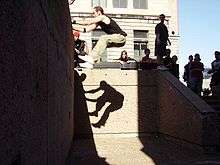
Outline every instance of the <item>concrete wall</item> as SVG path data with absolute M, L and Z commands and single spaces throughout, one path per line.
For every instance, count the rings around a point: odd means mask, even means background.
M 79 75 L 84 78 L 80 80 L 82 80 L 83 90 L 86 91 L 94 90 L 99 88 L 99 91 L 95 91 L 92 93 L 83 92 L 84 100 L 79 100 L 82 102 L 75 103 L 79 106 L 75 108 L 80 110 L 82 112 L 86 115 L 80 119 L 84 124 L 76 124 L 76 127 L 82 128 L 76 134 L 76 136 L 89 136 L 91 133 L 90 128 L 91 128 L 94 135 L 105 135 L 112 134 L 125 136 L 128 135 L 128 136 L 133 135 L 138 136 L 139 133 L 151 133 L 157 131 L 157 124 L 156 120 L 157 114 L 157 108 L 156 104 L 157 98 L 157 88 L 155 84 L 156 79 L 155 78 L 156 74 L 152 71 L 152 75 L 148 72 L 137 72 L 137 70 L 104 69 L 96 69 L 91 71 L 89 70 L 78 71 Z M 100 127 L 95 127 L 90 124 L 97 123 L 106 115 L 105 113 L 109 108 L 111 112 L 105 124 Z M 98 116 L 89 116 L 87 112 L 93 112 L 99 107 L 101 107 Z M 107 86 L 104 90 L 100 89 L 100 81 L 106 81 Z M 82 106 L 84 101 L 86 101 L 85 106 Z M 87 114 L 84 111 L 86 105 Z M 90 119 L 85 121 L 84 121 L 86 117 Z M 121 106 L 116 106 L 120 104 L 121 102 Z M 94 98 L 94 101 L 90 100 Z
M 213 109 L 194 93 L 177 80 L 176 78 L 167 72 L 161 72 L 158 77 L 158 89 L 159 93 L 158 97 L 159 101 L 158 109 L 159 107 L 159 132 L 173 137 L 203 146 L 215 146 L 219 144 L 219 139 L 220 135 L 216 127 L 216 115 Z
M 219 134 L 215 126 L 215 114 L 214 110 L 195 94 L 191 90 L 186 87 L 177 79 L 167 71 L 149 70 L 131 70 L 109 69 L 96 69 L 90 70 L 84 69 L 78 72 L 80 78 L 82 99 L 74 104 L 79 113 L 83 112 L 84 116 L 81 117 L 76 125 L 77 131 L 76 136 L 83 136 L 88 137 L 92 134 L 96 136 L 100 135 L 109 136 L 140 136 L 140 140 L 144 142 L 144 138 L 142 135 L 150 133 L 156 133 L 166 135 L 166 137 L 170 137 L 202 146 L 216 146 L 219 142 Z M 112 102 L 117 106 L 117 102 L 113 102 L 115 99 L 120 101 L 120 97 L 119 92 L 124 98 L 121 107 L 116 110 L 112 107 L 113 111 L 111 111 L 105 123 L 99 127 L 93 123 L 99 123 L 99 122 L 105 114 Z M 91 115 L 98 107 L 101 107 L 97 116 Z M 104 81 L 109 85 L 105 88 L 100 86 L 102 81 Z
M 1 2 L 0 9 L 0 28 L 1 38 L 0 47 L 1 57 L 0 61 L 1 69 L 1 87 L 0 98 L 1 102 L 0 121 L 0 164 L 8 165 L 15 164 L 29 165 L 64 164 L 66 158 L 72 141 L 73 131 L 73 85 L 71 69 L 71 48 L 72 50 L 71 28 L 68 4 L 67 1 L 61 1 L 57 0 L 49 1 L 43 0 L 15 1 L 10 0 Z

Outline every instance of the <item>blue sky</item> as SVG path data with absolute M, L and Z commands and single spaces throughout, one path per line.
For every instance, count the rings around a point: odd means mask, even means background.
M 201 57 L 201 62 L 203 62 L 206 67 L 210 67 L 210 63 L 214 60 L 214 50 L 220 50 L 220 0 L 179 0 L 179 17 L 180 39 L 180 55 L 179 59 L 180 67 L 183 67 L 184 64 L 187 63 L 188 55 L 192 54 L 199 53 Z

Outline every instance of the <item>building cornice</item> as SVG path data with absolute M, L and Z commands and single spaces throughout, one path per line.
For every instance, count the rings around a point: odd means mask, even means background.
M 147 20 L 147 22 L 155 24 L 159 23 L 160 21 L 158 17 L 158 15 L 146 15 L 130 14 L 117 14 L 107 13 L 105 14 L 111 17 L 111 18 L 120 19 L 134 19 L 143 20 Z M 77 17 L 86 18 L 90 18 L 92 17 L 92 13 L 88 12 L 71 12 L 71 17 Z M 164 21 L 166 21 L 168 25 L 169 23 L 169 19 L 171 18 L 170 16 L 166 16 L 167 19 Z

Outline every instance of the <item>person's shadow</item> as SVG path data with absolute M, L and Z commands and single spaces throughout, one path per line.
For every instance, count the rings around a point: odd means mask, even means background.
M 92 112 L 89 112 L 89 115 L 98 117 L 98 113 L 108 101 L 110 104 L 105 110 L 101 118 L 97 123 L 95 123 L 91 124 L 95 127 L 100 128 L 101 126 L 105 126 L 105 124 L 110 114 L 110 112 L 113 112 L 120 109 L 123 106 L 124 96 L 119 92 L 111 86 L 105 81 L 101 81 L 100 83 L 100 87 L 99 87 L 96 89 L 85 91 L 85 93 L 95 93 L 101 90 L 105 91 L 104 92 L 101 96 L 96 99 L 92 99 L 86 98 L 87 100 L 92 102 L 96 102 L 96 110 Z
M 98 154 L 90 122 L 88 113 L 88 109 L 86 101 L 85 92 L 84 88 L 83 87 L 83 83 L 87 77 L 86 74 L 82 73 L 81 75 L 76 71 L 74 70 L 74 101 L 74 132 L 74 136 L 72 141 L 72 145 L 69 151 L 69 154 L 66 160 L 66 165 L 79 164 L 88 164 L 88 162 L 90 162 L 89 164 L 93 164 L 108 165 L 108 164 L 105 157 L 100 157 Z

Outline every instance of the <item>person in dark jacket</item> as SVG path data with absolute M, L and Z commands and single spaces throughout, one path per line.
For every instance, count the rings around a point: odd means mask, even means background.
M 220 93 L 218 89 L 220 89 L 220 53 L 219 51 L 215 51 L 215 59 L 211 64 L 211 68 L 212 66 L 211 70 L 208 71 L 209 74 L 212 74 L 211 83 L 210 81 L 210 86 L 212 91 L 212 95 L 216 95 L 220 96 Z
M 174 75 L 178 80 L 179 78 L 179 64 L 177 64 L 178 57 L 175 55 L 173 57 L 172 55 L 171 62 L 169 69 L 170 73 Z
M 171 44 L 169 38 L 168 40 L 169 35 L 168 34 L 168 30 L 165 24 L 164 23 L 165 19 L 165 15 L 163 14 L 162 13 L 159 17 L 160 21 L 161 22 L 157 24 L 155 28 L 156 39 L 155 42 L 155 56 L 157 56 L 157 60 L 159 65 L 162 65 L 163 63 L 163 56 L 167 55 L 166 54 L 166 49 L 167 43 Z
M 80 38 L 80 32 L 72 30 L 74 31 L 72 31 L 74 42 L 74 65 L 75 67 L 79 65 L 79 63 L 85 62 L 83 61 L 78 57 L 79 55 L 83 56 L 87 55 L 89 51 L 87 45 L 85 41 L 80 39 L 79 36 Z
M 190 87 L 190 76 L 191 78 L 190 73 L 190 69 L 189 71 L 192 61 L 193 63 L 193 56 L 191 55 L 189 55 L 188 60 L 189 58 L 189 62 L 184 66 L 184 70 L 183 79 L 185 83 L 186 81 L 187 87 L 191 88 Z
M 200 96 L 201 96 L 203 80 L 203 75 L 204 67 L 203 63 L 199 62 L 201 61 L 200 56 L 198 53 L 194 55 L 194 60 L 191 64 L 190 68 L 189 69 L 191 77 L 190 80 L 190 87 L 192 91 L 193 91 Z

